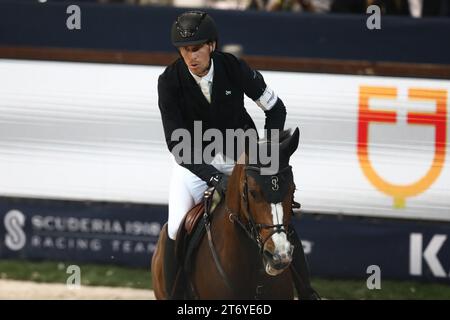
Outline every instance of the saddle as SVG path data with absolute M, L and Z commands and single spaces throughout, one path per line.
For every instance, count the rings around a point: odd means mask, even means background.
M 194 259 L 196 250 L 206 232 L 204 216 L 206 211 L 210 217 L 223 199 L 218 192 L 217 193 L 213 187 L 205 191 L 205 195 L 203 201 L 199 203 L 189 210 L 183 219 L 177 234 L 175 248 L 175 252 L 178 263 L 179 269 L 176 279 L 175 287 L 180 288 L 182 283 L 186 283 L 188 276 L 192 270 L 192 263 Z

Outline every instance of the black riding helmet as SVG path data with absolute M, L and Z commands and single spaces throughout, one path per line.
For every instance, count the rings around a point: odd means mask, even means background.
M 217 41 L 217 31 L 215 22 L 208 14 L 202 11 L 188 11 L 178 16 L 178 17 L 172 26 L 171 35 L 172 44 L 176 47 L 201 44 L 212 41 Z

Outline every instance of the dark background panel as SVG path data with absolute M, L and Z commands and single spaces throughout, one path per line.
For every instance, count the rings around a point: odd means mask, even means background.
M 149 268 L 151 259 L 161 227 L 167 220 L 167 206 L 163 205 L 135 204 L 28 199 L 20 198 L 0 198 L 0 259 L 48 260 L 113 264 Z M 313 276 L 340 278 L 368 279 L 367 268 L 372 265 L 380 266 L 382 279 L 395 279 L 450 283 L 450 223 L 370 218 L 305 213 L 294 219 L 294 225 L 302 239 Z M 448 237 L 436 253 L 436 259 L 445 271 L 447 276 L 439 277 L 434 274 L 423 255 L 435 235 Z M 411 256 L 410 239 L 413 233 L 422 235 L 421 263 L 422 275 L 411 275 L 409 269 Z M 14 251 L 6 243 L 6 237 L 12 237 L 17 246 Z M 25 221 L 22 225 L 18 224 L 17 215 L 22 215 Z M 93 228 L 95 221 L 102 224 L 102 228 Z M 83 218 L 88 220 L 85 224 L 91 227 L 83 228 Z
M 395 16 L 382 16 L 381 30 L 368 30 L 366 26 L 367 15 L 275 13 L 248 11 L 210 10 L 210 14 L 215 18 L 219 28 L 221 44 L 238 43 L 244 45 L 244 54 L 251 55 L 354 60 L 407 62 L 445 64 L 450 64 L 450 42 L 447 37 L 450 32 L 450 19 L 442 18 L 425 18 L 417 19 Z M 110 4 L 106 5 L 78 2 L 81 9 L 81 30 L 67 30 L 66 25 L 68 3 L 48 3 L 5 1 L 0 3 L 0 45 L 99 49 L 156 52 L 175 52 L 170 43 L 170 26 L 178 14 L 185 10 L 181 8 L 119 5 Z

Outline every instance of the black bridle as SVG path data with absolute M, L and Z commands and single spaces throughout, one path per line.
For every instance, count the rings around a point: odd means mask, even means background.
M 270 258 L 270 253 L 264 251 L 264 244 L 276 233 L 286 233 L 287 236 L 288 225 L 284 224 L 270 224 L 256 223 L 253 218 L 250 212 L 250 206 L 248 194 L 248 185 L 247 170 L 251 170 L 255 173 L 261 174 L 261 168 L 252 166 L 248 166 L 244 167 L 245 173 L 244 183 L 242 196 L 243 200 L 246 205 L 246 211 L 244 214 L 248 222 L 244 224 L 239 215 L 233 212 L 227 207 L 226 208 L 229 214 L 229 218 L 232 223 L 236 222 L 251 240 L 253 242 L 258 246 L 260 255 L 265 255 Z M 217 269 L 229 290 L 235 294 L 238 292 L 229 279 L 222 266 L 214 245 L 211 230 L 211 217 L 208 209 L 214 190 L 213 187 L 210 191 L 209 188 L 205 193 L 204 201 L 205 203 L 205 211 L 203 217 L 205 225 L 209 247 Z M 289 174 L 292 175 L 291 166 L 288 166 L 277 172 L 276 177 L 288 171 Z M 265 239 L 262 239 L 260 232 L 263 229 L 273 229 Z M 256 299 L 260 294 L 260 285 L 256 289 Z
M 246 166 L 244 169 L 244 183 L 243 187 L 242 198 L 245 204 L 246 210 L 244 213 L 244 215 L 247 220 L 246 224 L 242 221 L 240 215 L 233 212 L 228 208 L 229 218 L 231 222 L 236 222 L 244 231 L 247 235 L 258 247 L 260 254 L 269 254 L 264 252 L 264 245 L 274 234 L 279 233 L 283 233 L 287 234 L 289 226 L 283 223 L 275 224 L 256 223 L 250 211 L 250 205 L 248 193 L 248 176 L 247 171 L 250 170 L 256 172 L 257 174 L 261 174 L 261 168 L 253 166 Z M 275 176 L 281 175 L 287 171 L 292 171 L 292 166 L 287 166 L 278 172 Z M 263 239 L 261 236 L 261 231 L 264 229 L 272 229 L 269 234 Z

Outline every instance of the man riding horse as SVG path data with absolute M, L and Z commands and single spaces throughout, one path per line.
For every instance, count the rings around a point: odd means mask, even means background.
M 194 137 L 194 122 L 201 121 L 203 130 L 212 129 L 220 130 L 225 141 L 226 129 L 256 129 L 253 121 L 244 106 L 244 94 L 253 100 L 265 113 L 265 127 L 268 131 L 272 129 L 283 130 L 286 116 L 286 109 L 282 101 L 271 88 L 267 86 L 262 75 L 257 71 L 252 69 L 243 61 L 230 54 L 216 50 L 218 38 L 215 22 L 207 13 L 200 11 L 189 11 L 180 15 L 172 25 L 171 36 L 172 43 L 177 49 L 181 57 L 167 67 L 158 80 L 159 105 L 167 144 L 171 152 L 179 141 L 172 140 L 172 133 L 179 128 L 185 129 Z M 202 201 L 204 193 L 209 186 L 214 186 L 223 196 L 227 187 L 228 178 L 239 155 L 234 155 L 230 160 L 225 152 L 216 155 L 212 162 L 193 163 L 189 161 L 175 164 L 172 175 L 169 200 L 168 235 L 164 256 L 165 280 L 167 292 L 171 292 L 178 268 L 175 253 L 175 240 L 179 226 L 185 215 L 194 205 Z M 317 295 L 310 284 L 308 267 L 301 242 L 293 228 L 294 232 L 289 240 L 295 248 L 292 264 L 294 268 L 292 275 L 300 299 L 318 299 Z M 204 144 L 200 150 L 191 150 L 203 154 Z

